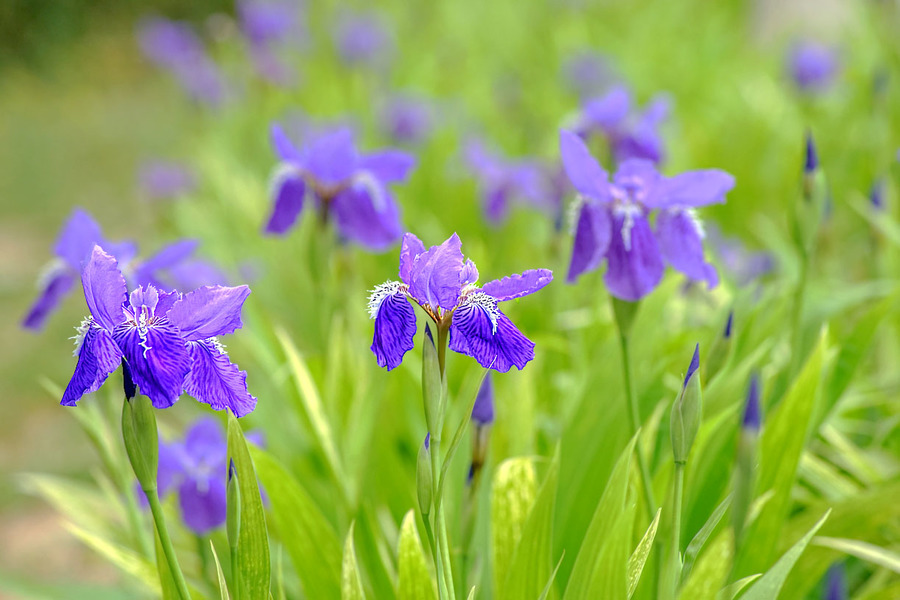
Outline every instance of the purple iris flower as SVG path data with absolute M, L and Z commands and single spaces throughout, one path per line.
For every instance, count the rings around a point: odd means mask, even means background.
M 710 289 L 718 284 L 718 275 L 714 267 L 705 260 L 703 245 L 704 232 L 692 209 L 724 201 L 724 196 L 734 185 L 734 177 L 720 170 L 691 171 L 672 177 L 662 176 L 650 161 L 633 159 L 621 163 L 612 180 L 590 153 L 580 137 L 563 129 L 560 133 L 560 144 L 563 166 L 581 198 L 575 229 L 574 247 L 567 280 L 571 283 L 583 272 L 595 269 L 606 258 L 608 266 L 603 280 L 611 294 L 623 300 L 636 301 L 651 292 L 662 279 L 666 263 L 696 281 L 705 281 Z M 651 226 L 650 215 L 656 213 L 655 228 Z
M 884 178 L 880 176 L 872 185 L 869 194 L 869 199 L 872 207 L 877 210 L 883 210 L 885 206 L 886 183 Z
M 185 165 L 173 161 L 153 160 L 141 165 L 138 175 L 139 187 L 147 197 L 154 200 L 175 198 L 191 192 L 196 186 L 196 178 L 193 172 Z
M 169 244 L 150 257 L 140 262 L 133 268 L 131 280 L 138 286 L 152 286 L 160 290 L 170 290 L 185 291 L 208 285 L 225 285 L 229 277 L 212 262 L 192 257 L 200 244 L 198 240 L 186 239 Z
M 138 43 L 145 56 L 162 68 L 169 70 L 193 99 L 214 106 L 221 104 L 224 99 L 226 91 L 225 82 L 217 65 L 207 54 L 202 42 L 190 26 L 184 23 L 157 17 L 144 19 L 138 26 Z
M 230 287 L 214 286 L 201 287 L 189 293 L 163 292 L 151 285 L 139 287 L 128 294 L 125 280 L 114 257 L 95 246 L 81 276 L 85 297 L 90 313 L 78 329 L 75 353 L 78 359 L 73 375 L 63 394 L 61 404 L 72 407 L 84 394 L 94 392 L 124 360 L 133 381 L 157 408 L 168 408 L 185 392 L 216 410 L 228 408 L 239 418 L 255 408 L 256 400 L 247 390 L 245 373 L 230 361 L 217 336 L 230 334 L 242 326 L 241 314 L 242 306 L 250 291 L 247 286 Z
M 402 233 L 399 208 L 386 184 L 405 180 L 416 160 L 405 152 L 389 149 L 369 154 L 360 154 L 356 149 L 353 132 L 349 127 L 339 127 L 311 135 L 302 148 L 295 147 L 278 125 L 273 125 L 271 133 L 273 146 L 281 161 L 273 177 L 274 209 L 264 229 L 267 233 L 284 234 L 294 225 L 309 195 L 313 198 L 320 214 L 327 218 L 333 214 L 337 229 L 343 237 L 375 251 L 383 251 L 397 241 Z
M 659 165 L 665 158 L 665 150 L 659 127 L 667 119 L 670 112 L 671 103 L 666 95 L 657 95 L 642 111 L 632 106 L 633 102 L 630 91 L 623 85 L 616 85 L 605 95 L 587 101 L 583 104 L 575 126 L 577 133 L 583 137 L 598 133 L 607 139 L 614 161 L 618 164 L 631 159 L 644 159 Z
M 23 327 L 36 331 L 41 329 L 50 313 L 57 307 L 79 276 L 84 262 L 88 259 L 95 244 L 102 244 L 122 261 L 129 261 L 136 254 L 136 247 L 132 242 L 110 243 L 103 236 L 99 224 L 84 210 L 76 208 L 63 226 L 57 238 L 54 250 L 55 258 L 46 268 L 39 281 L 40 294 L 21 323 Z
M 586 98 L 597 94 L 609 84 L 614 76 L 614 72 L 608 59 L 600 53 L 589 51 L 582 51 L 568 58 L 563 65 L 563 74 L 566 84 L 577 93 L 580 98 Z
M 774 257 L 770 253 L 763 251 L 750 251 L 738 238 L 725 237 L 717 227 L 710 226 L 706 228 L 708 242 L 724 268 L 724 271 L 733 277 L 738 286 L 745 286 L 774 270 L 776 265 Z
M 401 244 L 399 273 L 400 281 L 389 281 L 374 288 L 369 299 L 369 315 L 375 322 L 372 349 L 380 366 L 391 370 L 399 365 L 405 353 L 413 348 L 416 329 L 415 313 L 408 299 L 420 306 L 437 325 L 450 333 L 449 349 L 475 358 L 483 367 L 506 373 L 513 365 L 521 370 L 534 356 L 534 343 L 524 336 L 498 307 L 498 303 L 534 293 L 552 281 L 552 271 L 545 269 L 530 270 L 477 286 L 479 275 L 475 263 L 463 257 L 460 238 L 455 233 L 441 245 L 427 249 L 413 233 L 406 233 Z
M 742 418 L 742 427 L 749 430 L 758 431 L 761 425 L 760 392 L 758 375 L 754 373 L 751 377 L 746 398 L 746 401 Z
M 377 12 L 344 12 L 339 17 L 334 33 L 334 39 L 340 59 L 347 65 L 364 65 L 375 66 L 383 62 L 391 48 L 392 44 L 391 35 L 387 26 L 382 17 Z
M 843 563 L 837 562 L 828 569 L 826 576 L 825 592 L 823 598 L 825 600 L 847 600 L 849 597 L 847 590 L 847 586 Z
M 469 140 L 464 150 L 464 158 L 467 164 L 478 180 L 485 216 L 490 224 L 499 226 L 508 216 L 511 204 L 519 202 L 553 213 L 557 207 L 552 205 L 548 185 L 547 175 L 537 161 L 524 159 L 513 160 L 489 149 L 480 140 Z
M 810 92 L 821 92 L 827 90 L 833 83 L 838 73 L 840 66 L 837 51 L 833 48 L 815 41 L 804 40 L 796 43 L 792 46 L 788 56 L 788 70 L 795 84 L 802 90 Z
M 488 373 L 478 391 L 471 415 L 472 420 L 476 425 L 481 426 L 489 425 L 493 422 L 495 417 L 494 408 L 494 396 L 492 378 L 491 374 Z
M 299 8 L 295 2 L 279 0 L 242 0 L 236 5 L 241 28 L 248 43 L 251 57 L 258 73 L 264 78 L 278 85 L 289 85 L 294 83 L 294 77 L 279 55 L 279 49 L 288 43 L 306 39 L 306 34 L 302 22 Z
M 410 144 L 414 145 L 422 143 L 431 134 L 434 124 L 434 116 L 431 104 L 423 99 L 407 95 L 398 95 L 391 98 L 382 109 L 380 117 L 382 130 L 386 136 L 394 142 L 400 144 Z

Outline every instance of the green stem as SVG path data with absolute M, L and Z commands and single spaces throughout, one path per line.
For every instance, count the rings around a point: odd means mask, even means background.
M 639 408 L 633 389 L 631 373 L 628 335 L 619 327 L 619 336 L 622 358 L 624 382 L 628 405 L 627 413 L 629 418 L 630 432 L 633 437 L 637 432 L 640 424 Z M 648 518 L 652 521 L 656 508 L 652 487 L 652 482 L 641 445 L 639 440 L 635 447 L 644 493 L 644 497 Z
M 433 548 L 436 572 L 439 587 L 440 599 L 449 600 L 453 598 L 450 591 L 452 574 L 448 583 L 448 567 L 443 549 L 446 536 L 446 526 L 443 517 L 439 487 L 440 461 L 440 441 L 433 433 L 430 442 L 430 453 L 433 477 L 433 489 L 434 541 Z
M 230 559 L 232 578 L 232 598 L 235 600 L 239 600 L 242 596 L 242 591 L 240 577 L 240 568 L 238 562 L 238 547 L 230 547 Z
M 670 558 L 675 566 L 673 570 L 672 593 L 672 598 L 676 597 L 681 575 L 680 542 L 681 536 L 685 471 L 685 463 L 675 463 L 674 486 L 673 523 L 673 531 L 671 543 L 671 556 Z
M 143 488 L 143 490 L 149 504 L 161 545 L 171 573 L 178 589 L 179 594 L 182 600 L 190 600 L 191 596 L 185 579 L 176 557 L 173 545 L 169 535 L 156 487 Z
M 792 305 L 791 356 L 788 384 L 799 369 L 803 358 L 801 351 L 802 341 L 802 310 L 804 302 L 809 266 L 809 258 L 808 254 L 804 249 L 801 253 L 799 280 L 794 295 Z

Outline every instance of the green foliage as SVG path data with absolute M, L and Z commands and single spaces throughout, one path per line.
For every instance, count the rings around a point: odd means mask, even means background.
M 406 513 L 401 523 L 398 546 L 398 572 L 397 595 L 398 600 L 433 600 L 436 596 L 433 580 L 429 572 L 415 523 L 415 513 L 411 510 Z
M 358 567 L 353 537 L 354 525 L 351 523 L 344 546 L 341 574 L 341 600 L 364 600 L 365 597 Z

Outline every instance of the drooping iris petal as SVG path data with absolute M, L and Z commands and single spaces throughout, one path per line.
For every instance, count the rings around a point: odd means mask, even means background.
M 629 224 L 625 215 L 615 215 L 613 222 L 613 234 L 607 253 L 608 268 L 604 276 L 604 280 L 608 289 L 612 295 L 623 300 L 636 301 L 652 291 L 661 280 L 664 272 L 664 265 L 658 244 L 646 218 L 639 214 L 631 214 Z
M 75 277 L 70 270 L 65 269 L 58 271 L 49 278 L 22 323 L 25 328 L 37 331 L 42 327 L 47 317 L 69 291 L 75 281 Z
M 83 395 L 97 390 L 112 372 L 121 364 L 122 354 L 109 332 L 91 322 L 85 324 L 84 338 L 78 353 L 78 360 L 72 377 L 63 394 L 61 404 L 67 406 L 74 406 Z
M 455 233 L 439 246 L 434 246 L 416 258 L 410 272 L 409 293 L 422 304 L 429 304 L 432 308 L 441 307 L 450 311 L 456 306 L 460 293 L 459 274 L 463 267 L 463 257 L 460 238 Z
M 190 257 L 196 250 L 200 242 L 194 239 L 186 239 L 174 242 L 164 247 L 155 254 L 143 261 L 135 270 L 135 283 L 140 286 L 151 285 L 163 289 L 167 287 L 159 282 L 157 271 L 170 268 Z
M 590 153 L 582 140 L 575 134 L 565 130 L 560 130 L 560 148 L 563 165 L 568 176 L 579 193 L 601 201 L 607 200 L 609 196 L 608 175 Z
M 410 171 L 414 168 L 416 161 L 412 155 L 399 150 L 383 150 L 362 157 L 358 163 L 358 168 L 372 173 L 376 178 L 385 183 L 400 182 L 406 179 Z
M 400 258 L 399 263 L 399 276 L 402 281 L 408 284 L 410 283 L 410 273 L 416 258 L 425 252 L 425 247 L 419 238 L 412 233 L 407 232 L 403 236 L 401 244 Z
M 698 207 L 725 201 L 725 194 L 735 186 L 735 180 L 733 176 L 721 170 L 710 169 L 686 172 L 667 179 L 662 184 L 659 207 L 672 207 L 676 206 L 689 207 Z
M 103 243 L 103 239 L 100 225 L 85 211 L 77 207 L 64 225 L 56 241 L 55 254 L 62 259 L 75 270 L 80 271 L 83 263 L 91 254 L 94 245 Z
M 325 185 L 338 185 L 351 177 L 357 168 L 358 160 L 358 155 L 355 147 L 353 130 L 348 127 L 340 127 L 329 131 L 323 132 L 312 140 L 308 147 L 308 152 L 305 159 L 306 168 L 311 172 L 315 179 Z
M 476 359 L 482 367 L 490 368 L 499 372 L 507 372 L 513 365 L 521 370 L 534 356 L 534 343 L 524 336 L 496 306 L 487 295 L 477 293 L 470 296 L 472 300 L 465 303 L 454 311 L 450 332 L 450 349 Z
M 377 181 L 373 180 L 363 184 L 353 185 L 340 192 L 331 203 L 331 209 L 338 229 L 343 236 L 374 251 L 383 251 L 390 247 L 400 238 L 402 231 L 398 205 L 388 190 Z
M 521 297 L 534 293 L 549 284 L 553 280 L 552 272 L 548 269 L 533 269 L 525 271 L 521 274 L 514 274 L 500 279 L 485 283 L 482 287 L 483 292 L 493 297 L 499 302 Z
M 657 216 L 656 227 L 657 237 L 662 255 L 671 266 L 696 281 L 706 281 L 710 289 L 718 284 L 719 278 L 714 266 L 705 261 L 700 225 L 689 212 L 681 210 L 664 210 Z
M 205 535 L 225 523 L 227 514 L 226 509 L 226 483 L 224 478 L 210 475 L 203 477 L 189 477 L 184 480 L 179 487 L 179 504 L 185 525 L 195 533 L 199 535 Z M 222 464 L 223 472 L 226 466 Z
M 126 298 L 127 290 L 125 281 L 118 267 L 116 259 L 95 245 L 90 260 L 82 272 L 82 281 L 86 302 L 95 320 L 104 328 L 111 331 L 124 320 L 122 308 Z
M 370 300 L 370 314 L 375 318 L 374 335 L 371 350 L 376 356 L 379 366 L 392 370 L 400 364 L 405 353 L 413 348 L 416 329 L 415 313 L 404 293 L 399 291 L 399 287 L 385 287 L 391 284 L 387 284 L 375 290 Z
M 205 286 L 183 295 L 168 312 L 168 319 L 179 330 L 186 341 L 197 341 L 221 335 L 227 335 L 242 327 L 241 312 L 244 302 L 250 293 L 249 286 L 244 285 L 235 287 L 215 286 Z
M 507 217 L 509 210 L 509 203 L 510 189 L 506 184 L 495 185 L 489 187 L 485 190 L 483 199 L 484 205 L 485 215 L 489 223 L 493 225 L 497 225 L 503 222 Z
M 157 483 L 159 497 L 163 497 L 174 489 L 183 476 L 184 467 L 183 462 L 184 449 L 182 445 L 177 443 L 168 443 L 160 440 L 158 448 L 158 460 Z M 143 494 L 139 494 L 139 498 L 144 499 L 144 504 L 146 502 Z
M 230 409 L 237 417 L 241 417 L 253 411 L 258 400 L 248 392 L 246 382 L 247 373 L 231 363 L 227 354 L 213 339 L 188 343 L 191 362 L 190 371 L 184 380 L 184 391 L 199 401 L 206 403 L 216 410 Z
M 297 169 L 290 165 L 282 164 L 274 175 L 270 186 L 274 200 L 273 210 L 265 227 L 266 233 L 284 234 L 294 225 L 302 210 L 306 191 L 306 185 L 302 175 Z
M 580 274 L 596 268 L 605 255 L 609 246 L 612 235 L 612 222 L 608 210 L 590 203 L 585 203 L 581 209 L 576 226 L 572 256 L 566 280 L 570 283 L 575 281 Z
M 140 388 L 140 392 L 149 397 L 156 408 L 166 408 L 174 404 L 180 395 L 185 377 L 190 370 L 191 362 L 185 342 L 167 319 L 158 317 L 153 325 L 145 327 L 143 333 L 139 327 L 126 323 L 116 328 L 113 335 L 116 343 L 122 351 L 130 369 L 133 380 Z

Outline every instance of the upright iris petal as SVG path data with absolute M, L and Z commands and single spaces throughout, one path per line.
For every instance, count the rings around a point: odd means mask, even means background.
M 455 232 L 449 239 L 439 246 L 435 246 L 415 258 L 409 274 L 409 293 L 421 303 L 426 304 L 435 309 L 439 307 L 450 311 L 456 306 L 460 291 L 459 274 L 463 267 L 463 257 L 460 238 Z

